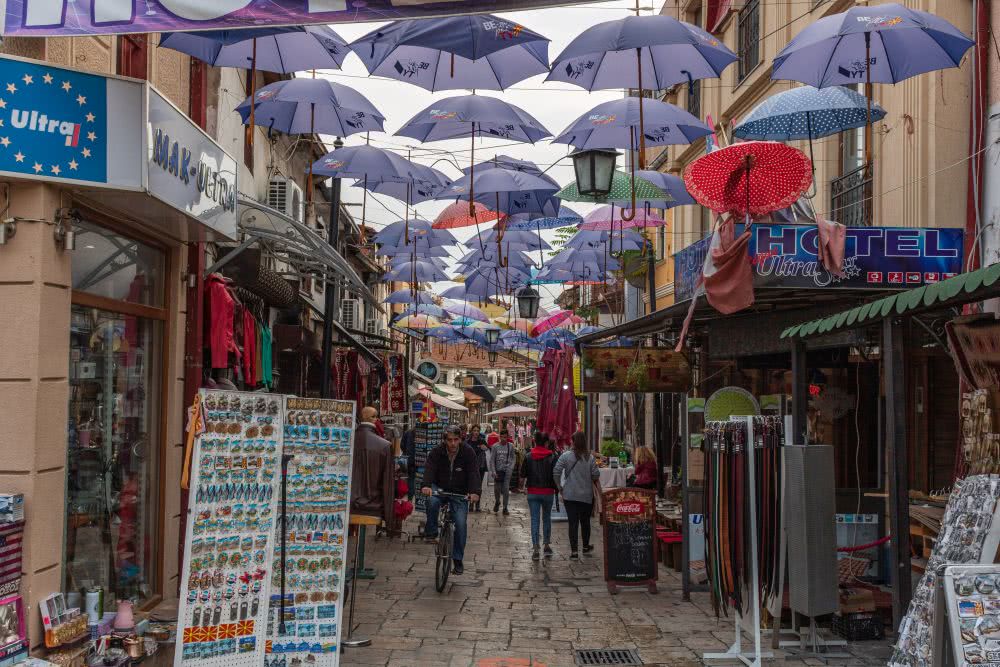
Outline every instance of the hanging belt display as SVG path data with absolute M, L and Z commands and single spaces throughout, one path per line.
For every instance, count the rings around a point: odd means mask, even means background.
M 735 417 L 730 421 L 710 421 L 705 426 L 705 451 L 706 507 L 705 511 L 706 561 L 713 607 L 717 616 L 727 615 L 730 607 L 736 612 L 736 641 L 726 653 L 703 655 L 707 659 L 737 659 L 747 664 L 758 664 L 761 657 L 759 621 L 760 609 L 770 597 L 780 594 L 780 565 L 782 465 L 780 448 L 783 444 L 784 427 L 780 416 Z M 740 618 L 749 615 L 754 617 L 755 650 L 749 659 L 740 649 Z

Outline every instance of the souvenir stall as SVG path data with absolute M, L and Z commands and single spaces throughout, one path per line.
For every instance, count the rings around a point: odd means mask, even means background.
M 190 486 L 192 501 L 187 519 L 174 664 L 230 664 L 248 660 L 257 664 L 282 665 L 304 661 L 310 664 L 337 665 L 339 658 L 355 417 L 354 402 L 208 390 L 202 390 L 193 404 L 182 486 Z

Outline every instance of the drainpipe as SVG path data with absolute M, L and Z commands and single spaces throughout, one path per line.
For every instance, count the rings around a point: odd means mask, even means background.
M 982 193 L 983 183 L 984 156 L 982 152 L 987 118 L 988 77 L 987 72 L 989 58 L 990 30 L 990 0 L 975 0 L 973 4 L 973 18 L 975 46 L 973 47 L 972 100 L 970 111 L 969 159 L 966 210 L 964 267 L 968 272 L 982 266 L 982 257 L 986 254 L 983 244 L 987 239 L 979 237 L 985 223 L 981 218 L 983 199 Z

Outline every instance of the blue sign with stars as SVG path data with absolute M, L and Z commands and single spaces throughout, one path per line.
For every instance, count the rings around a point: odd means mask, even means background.
M 107 183 L 107 78 L 25 61 L 2 58 L 0 62 L 0 171 L 54 179 L 64 179 L 100 183 Z

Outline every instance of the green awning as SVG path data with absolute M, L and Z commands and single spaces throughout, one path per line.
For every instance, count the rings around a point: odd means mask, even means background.
M 632 191 L 632 177 L 628 174 L 616 170 L 612 180 L 612 186 L 608 196 L 603 201 L 599 201 L 592 197 L 579 194 L 576 182 L 571 183 L 560 190 L 555 196 L 567 201 L 580 202 L 603 203 L 607 201 L 613 201 L 630 200 Z M 650 182 L 640 177 L 635 177 L 636 200 L 674 200 L 671 195 Z
M 915 315 L 921 312 L 966 304 L 1000 296 L 1000 262 L 968 273 L 964 273 L 949 279 L 893 294 L 831 316 L 803 323 L 785 329 L 781 335 L 781 339 L 805 338 L 873 324 L 890 316 L 903 315 Z

